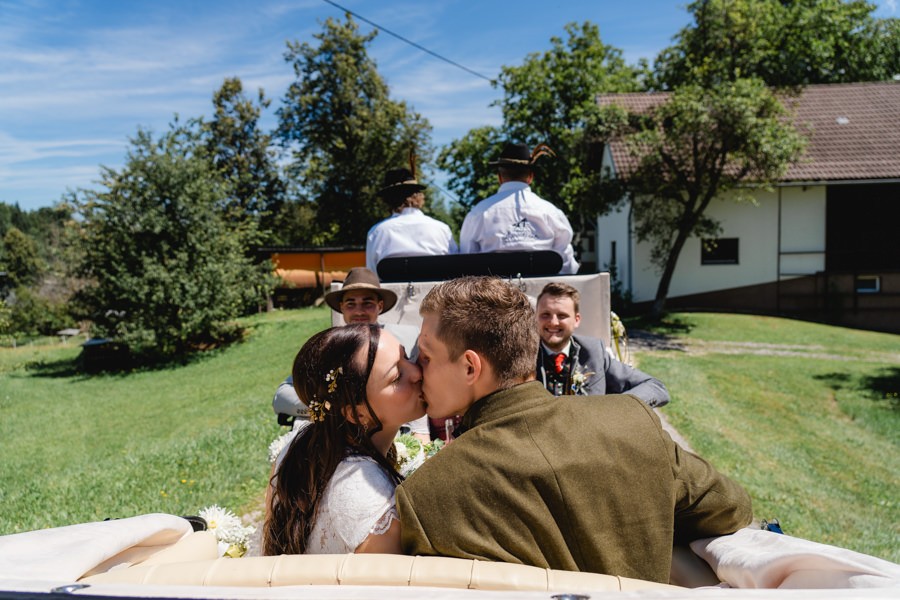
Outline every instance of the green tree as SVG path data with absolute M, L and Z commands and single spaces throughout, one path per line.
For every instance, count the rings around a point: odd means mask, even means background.
M 863 0 L 697 0 L 686 6 L 694 22 L 679 32 L 674 45 L 661 52 L 655 63 L 653 87 L 670 90 L 683 83 L 703 83 L 708 85 L 738 78 L 759 78 L 773 87 L 801 86 L 806 84 L 889 80 L 900 72 L 900 22 L 896 19 L 877 19 L 871 15 L 877 6 Z
M 279 122 L 278 135 L 284 144 L 291 148 L 292 159 L 289 169 L 292 176 L 296 177 L 304 194 L 315 203 L 318 235 L 311 241 L 315 243 L 362 244 L 369 228 L 384 216 L 384 211 L 374 194 L 381 186 L 385 170 L 406 165 L 409 149 L 414 148 L 422 165 L 431 158 L 430 126 L 426 120 L 403 103 L 390 99 L 388 87 L 365 49 L 377 33 L 362 35 L 353 19 L 348 14 L 345 23 L 327 19 L 323 31 L 315 35 L 319 45 L 289 43 L 285 58 L 293 67 L 296 78 L 287 91 L 282 106 L 278 111 Z
M 662 271 L 653 306 L 653 315 L 657 317 L 663 313 L 673 273 L 685 241 L 693 235 L 715 237 L 721 225 L 705 213 L 714 198 L 729 192 L 738 200 L 752 200 L 752 190 L 771 187 L 799 156 L 805 145 L 805 140 L 790 123 L 783 105 L 759 79 L 739 79 L 732 82 L 723 82 L 708 88 L 701 85 L 681 85 L 666 99 L 643 114 L 627 115 L 619 106 L 611 105 L 604 110 L 607 128 L 628 141 L 631 153 L 640 161 L 634 172 L 619 174 L 621 182 L 631 198 L 635 232 L 638 240 L 651 242 L 652 260 Z
M 63 327 L 72 325 L 67 308 L 75 282 L 66 279 L 64 275 L 67 268 L 64 240 L 65 229 L 72 215 L 63 204 L 24 212 L 16 205 L 12 206 L 0 204 L 0 229 L 3 233 L 0 242 L 0 271 L 8 269 L 9 273 L 5 288 L 0 293 L 10 292 L 7 302 L 9 317 L 6 330 L 11 333 L 30 335 L 51 334 Z
M 35 243 L 40 259 L 51 269 L 59 259 L 62 231 L 72 216 L 64 204 L 59 204 L 30 211 L 24 211 L 17 204 L 11 205 L 0 202 L 0 238 L 6 235 L 9 230 L 14 227 L 18 229 Z
M 602 42 L 598 27 L 590 22 L 566 24 L 567 39 L 552 37 L 550 51 L 529 54 L 520 66 L 503 66 L 498 80 L 505 96 L 497 103 L 502 107 L 503 125 L 499 128 L 481 128 L 473 130 L 444 149 L 438 160 L 439 166 L 455 176 L 449 184 L 466 208 L 497 190 L 496 170 L 487 166 L 487 162 L 498 155 L 504 140 L 518 141 L 533 146 L 545 142 L 557 155 L 555 159 L 541 159 L 533 186 L 536 192 L 561 207 L 569 217 L 577 236 L 594 222 L 597 214 L 606 210 L 597 191 L 601 181 L 599 170 L 599 110 L 596 97 L 602 93 L 637 91 L 644 68 L 627 66 L 619 50 Z
M 228 203 L 230 188 L 218 175 L 205 153 L 197 150 L 201 143 L 197 132 L 176 124 L 156 142 L 151 134 L 140 130 L 132 142 L 122 170 L 102 169 L 102 191 L 85 190 L 75 200 L 79 224 L 76 238 L 80 257 L 75 273 L 89 282 L 76 296 L 84 316 L 94 321 L 97 334 L 125 342 L 135 354 L 146 357 L 171 357 L 185 354 L 207 344 L 225 341 L 238 331 L 232 320 L 259 298 L 260 276 L 245 254 L 246 241 L 241 229 L 235 230 L 222 206 Z
M 211 121 L 201 124 L 207 149 L 213 163 L 229 190 L 224 210 L 233 220 L 250 225 L 250 230 L 256 233 L 258 243 L 270 244 L 277 239 L 275 224 L 278 215 L 284 208 L 287 192 L 286 185 L 277 167 L 276 154 L 271 135 L 261 130 L 259 122 L 263 110 L 271 104 L 261 88 L 255 103 L 244 94 L 240 78 L 228 78 L 213 95 L 214 115 Z
M 39 255 L 37 246 L 33 239 L 13 225 L 6 232 L 2 240 L 2 252 L 0 252 L 0 265 L 6 272 L 11 283 L 15 285 L 29 285 L 37 282 L 44 270 L 45 266 Z
M 23 285 L 18 287 L 13 291 L 9 305 L 9 319 L 8 332 L 28 336 L 43 335 L 53 335 L 61 329 L 70 326 L 72 321 L 66 304 L 47 297 L 40 289 Z
M 4 299 L 0 297 L 0 341 L 6 342 L 6 338 L 12 333 L 11 324 L 11 310 Z
M 446 184 L 456 196 L 457 201 L 451 208 L 451 215 L 458 229 L 470 209 L 480 200 L 494 193 L 498 184 L 497 169 L 488 165 L 490 159 L 499 155 L 506 138 L 500 128 L 485 126 L 468 131 L 462 138 L 453 141 L 442 149 L 437 158 L 437 165 L 451 176 Z

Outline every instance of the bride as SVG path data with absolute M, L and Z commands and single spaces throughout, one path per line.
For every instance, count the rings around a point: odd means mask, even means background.
M 292 372 L 294 385 L 300 398 L 309 409 L 309 422 L 278 457 L 267 498 L 267 509 L 263 532 L 263 553 L 267 555 L 313 553 L 335 554 L 353 552 L 401 553 L 399 523 L 394 502 L 394 488 L 402 479 L 394 467 L 393 440 L 401 425 L 420 417 L 425 413 L 421 390 L 422 373 L 418 365 L 408 359 L 404 349 L 394 336 L 375 325 L 349 325 L 329 329 L 314 335 L 301 348 L 295 359 Z

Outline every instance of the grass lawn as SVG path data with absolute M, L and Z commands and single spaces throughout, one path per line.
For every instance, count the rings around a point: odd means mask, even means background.
M 309 335 L 330 325 L 330 312 L 324 307 L 259 315 L 245 320 L 250 334 L 242 344 L 211 353 L 188 364 L 121 375 L 83 376 L 71 368 L 79 346 L 58 344 L 0 350 L 0 534 L 158 511 L 191 515 L 213 502 L 241 514 L 258 510 L 268 473 L 267 445 L 280 431 L 270 407 L 273 392 L 289 371 L 294 354 Z M 900 561 L 900 336 L 865 332 L 780 319 L 736 315 L 676 314 L 655 331 L 683 341 L 683 350 L 640 351 L 640 367 L 666 382 L 674 398 L 662 411 L 699 453 L 745 486 L 754 499 L 756 518 L 779 518 L 787 533 Z
M 302 343 L 313 333 L 330 325 L 330 311 L 324 307 L 259 315 L 245 320 L 249 333 L 246 341 L 225 350 L 212 352 L 186 365 L 120 375 L 84 376 L 73 371 L 72 364 L 80 349 L 76 344 L 0 349 L 0 436 L 3 458 L 0 462 L 0 534 L 154 512 L 193 514 L 214 502 L 239 514 L 256 509 L 268 475 L 267 445 L 283 429 L 277 425 L 270 401 L 278 384 L 289 374 L 293 358 Z
M 683 350 L 645 351 L 639 354 L 640 367 L 666 383 L 674 399 L 662 411 L 695 450 L 746 487 L 754 500 L 756 518 L 778 518 L 787 533 L 900 562 L 900 336 L 840 328 L 783 319 L 742 315 L 696 313 L 672 315 L 657 331 L 683 342 Z

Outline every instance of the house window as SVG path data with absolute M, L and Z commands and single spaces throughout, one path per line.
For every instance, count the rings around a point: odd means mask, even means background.
M 717 239 L 703 239 L 701 245 L 701 265 L 739 264 L 738 256 L 739 238 L 719 238 Z
M 880 293 L 880 276 L 857 276 L 855 282 L 855 289 L 857 293 Z

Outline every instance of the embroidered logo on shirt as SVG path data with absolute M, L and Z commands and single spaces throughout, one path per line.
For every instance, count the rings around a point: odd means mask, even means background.
M 502 239 L 503 245 L 515 245 L 523 242 L 538 239 L 534 227 L 524 218 L 523 218 L 514 224 L 505 234 Z

